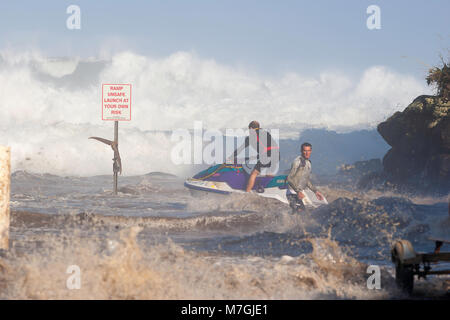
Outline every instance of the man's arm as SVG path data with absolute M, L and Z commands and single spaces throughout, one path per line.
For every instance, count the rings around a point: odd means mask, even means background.
M 289 186 L 294 190 L 297 188 L 293 185 L 292 178 L 296 171 L 298 167 L 298 164 L 297 166 L 296 161 L 294 161 L 291 166 L 291 168 L 286 180 Z
M 312 191 L 314 192 L 316 196 L 319 200 L 323 200 L 324 199 L 323 196 L 311 182 L 312 181 L 308 181 L 307 187 Z
M 315 193 L 318 191 L 316 187 L 312 184 L 310 180 L 307 182 L 307 187 L 312 191 Z
M 287 178 L 287 182 L 290 187 L 296 192 L 299 193 L 297 192 L 301 191 L 296 184 L 294 180 L 294 177 L 299 169 L 300 164 L 301 164 L 299 159 L 295 159 L 292 164 L 290 172 Z
M 249 142 L 248 136 L 247 138 L 246 136 L 244 143 L 234 151 L 234 153 L 227 159 L 227 163 L 234 162 L 234 160 L 240 152 L 241 152 L 248 146 Z

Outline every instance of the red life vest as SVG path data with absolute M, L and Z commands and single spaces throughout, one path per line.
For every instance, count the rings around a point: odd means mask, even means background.
M 272 146 L 268 147 L 264 147 L 264 152 L 266 152 L 273 149 L 279 149 L 279 147 L 277 146 Z M 259 139 L 259 131 L 258 131 L 257 135 L 256 133 L 258 144 L 260 140 Z M 260 128 L 256 129 L 257 130 L 259 130 L 259 129 Z

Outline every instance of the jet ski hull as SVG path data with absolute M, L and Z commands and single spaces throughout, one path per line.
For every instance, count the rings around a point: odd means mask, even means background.
M 213 166 L 197 174 L 192 178 L 186 179 L 184 186 L 191 189 L 222 194 L 239 193 L 245 193 L 245 191 L 249 175 L 243 169 L 241 165 L 229 164 L 222 164 Z M 257 176 L 252 190 L 258 195 L 263 197 L 274 198 L 284 203 L 289 204 L 286 194 L 287 185 L 286 182 L 287 175 L 280 175 L 276 176 Z M 304 190 L 305 197 L 303 201 L 307 207 L 316 207 L 323 204 L 327 204 L 326 198 L 322 201 L 318 201 L 313 193 L 309 190 Z
M 184 186 L 191 189 L 196 190 L 211 192 L 223 194 L 229 194 L 234 191 L 225 183 L 221 185 L 218 184 L 220 183 L 209 181 L 205 181 L 194 179 L 190 178 L 192 179 L 187 179 L 184 184 Z M 226 190 L 229 189 L 231 190 Z
M 223 194 L 238 193 L 244 193 L 248 179 L 248 175 L 243 169 L 241 165 L 233 165 L 224 164 L 211 167 L 199 173 L 192 178 L 187 179 L 184 184 L 186 188 Z M 277 176 L 257 176 L 253 189 L 259 196 L 275 198 L 285 203 L 288 203 L 285 193 L 286 193 L 286 175 L 281 175 Z

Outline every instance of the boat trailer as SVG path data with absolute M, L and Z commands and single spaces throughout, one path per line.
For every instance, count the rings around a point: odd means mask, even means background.
M 450 252 L 440 252 L 443 243 L 450 244 L 450 239 L 445 239 L 429 238 L 429 240 L 435 242 L 435 250 L 431 253 L 416 253 L 411 243 L 407 240 L 399 240 L 395 242 L 392 248 L 391 253 L 392 262 L 395 264 L 395 277 L 397 286 L 410 295 L 414 287 L 414 275 L 418 275 L 418 279 L 422 278 L 426 279 L 427 275 L 439 275 L 450 274 L 450 270 L 432 270 L 438 262 L 450 262 Z

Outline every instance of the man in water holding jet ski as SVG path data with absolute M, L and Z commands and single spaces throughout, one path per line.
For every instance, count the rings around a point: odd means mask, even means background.
M 318 200 L 322 201 L 324 199 L 322 194 L 318 191 L 310 181 L 311 167 L 311 163 L 310 158 L 312 150 L 312 145 L 306 142 L 301 145 L 301 156 L 299 156 L 293 161 L 290 172 L 287 178 L 288 189 L 286 194 L 289 201 L 290 205 L 294 212 L 298 212 L 304 210 L 305 206 L 303 202 L 303 198 L 305 198 L 303 191 L 307 188 L 314 192 Z
M 257 152 L 256 158 L 257 162 L 253 169 L 247 182 L 246 192 L 250 192 L 254 186 L 256 178 L 261 172 L 263 168 L 278 169 L 278 166 L 280 158 L 279 147 L 268 131 L 261 129 L 258 121 L 251 121 L 248 126 L 250 135 L 245 138 L 245 142 L 238 148 L 228 160 L 235 160 L 238 154 L 250 146 Z

